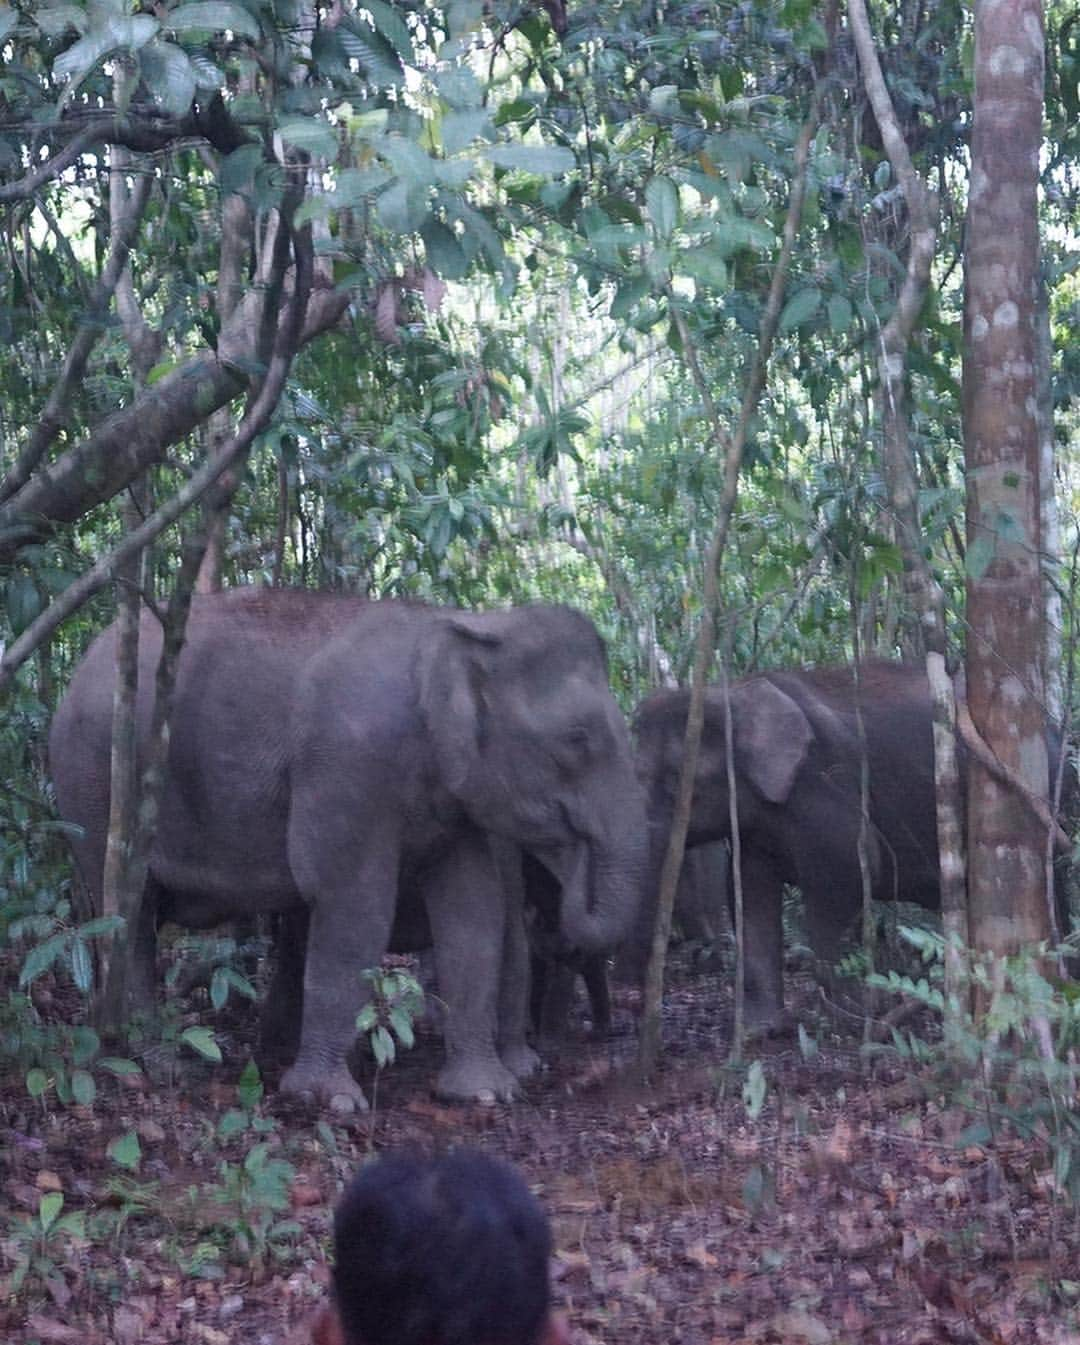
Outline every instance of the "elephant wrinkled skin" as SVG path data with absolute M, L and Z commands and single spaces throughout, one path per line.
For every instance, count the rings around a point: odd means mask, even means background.
M 364 993 L 360 971 L 376 965 L 390 942 L 400 890 L 422 893 L 433 937 L 440 990 L 447 1007 L 440 1092 L 451 1097 L 509 1098 L 536 1057 L 524 1046 L 528 958 L 519 886 L 500 875 L 500 847 L 524 847 L 544 862 L 562 885 L 561 929 L 569 945 L 595 952 L 616 944 L 635 917 L 648 831 L 625 724 L 609 690 L 603 645 L 591 623 L 571 609 L 541 606 L 478 614 L 429 606 L 290 590 L 240 589 L 195 598 L 178 673 L 166 783 L 150 869 L 149 902 L 156 917 L 199 928 L 264 911 L 308 914 L 299 1052 L 281 1083 L 287 1092 L 364 1100 L 344 1063 Z M 100 898 L 109 805 L 109 762 L 116 631 L 111 628 L 91 647 L 54 719 L 49 747 L 61 814 L 84 831 L 73 847 L 92 897 Z M 139 726 L 145 735 L 162 635 L 150 616 L 141 628 Z
M 747 1021 L 763 1027 L 779 1027 L 783 1017 L 782 950 L 782 889 L 786 882 L 802 889 L 809 942 L 823 964 L 834 964 L 861 908 L 862 888 L 858 855 L 861 756 L 851 667 L 761 673 L 733 683 L 730 690 L 743 885 Z M 869 771 L 869 830 L 867 852 L 875 899 L 905 900 L 934 910 L 940 906 L 931 711 L 927 680 L 921 667 L 872 661 L 861 667 L 861 698 Z M 639 773 L 647 788 L 653 853 L 650 870 L 658 876 L 670 824 L 687 717 L 688 691 L 658 692 L 643 703 L 636 718 Z M 720 689 L 709 689 L 688 840 L 690 847 L 731 836 L 724 705 Z

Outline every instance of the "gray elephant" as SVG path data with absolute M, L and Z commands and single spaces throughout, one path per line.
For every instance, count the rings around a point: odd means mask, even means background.
M 802 889 L 808 938 L 822 964 L 835 964 L 861 908 L 862 892 L 858 848 L 861 809 L 860 750 L 851 667 L 762 673 L 733 683 L 730 690 L 744 902 L 746 1002 L 747 1022 L 766 1027 L 780 1026 L 783 1016 L 782 951 L 782 889 L 787 882 Z M 861 698 L 870 782 L 868 853 L 874 898 L 905 900 L 934 910 L 940 906 L 930 697 L 924 672 L 918 667 L 873 661 L 861 667 Z M 670 826 L 687 717 L 688 691 L 663 691 L 645 700 L 636 717 L 639 769 L 649 795 L 653 888 Z M 724 704 L 719 688 L 706 693 L 705 721 L 688 840 L 689 847 L 731 837 Z
M 616 944 L 635 917 L 647 841 L 642 795 L 636 780 L 625 723 L 610 693 L 603 645 L 589 621 L 570 609 L 539 606 L 484 614 L 291 590 L 241 589 L 195 599 L 178 674 L 166 786 L 150 870 L 149 906 L 160 919 L 200 928 L 267 910 L 308 915 L 298 1056 L 281 1080 L 283 1091 L 365 1103 L 344 1062 L 364 993 L 360 972 L 377 964 L 390 942 L 400 891 L 421 892 L 432 932 L 441 993 L 448 1007 L 439 1091 L 449 1097 L 509 1098 L 537 1058 L 524 1043 L 528 957 L 517 887 L 499 872 L 500 842 L 529 849 L 562 884 L 561 926 L 569 945 L 596 951 Z M 53 721 L 50 753 L 60 812 L 84 831 L 75 845 L 78 866 L 95 899 L 100 896 L 109 803 L 108 782 L 115 631 L 111 628 L 91 647 Z M 142 622 L 139 720 L 145 733 L 161 636 L 153 617 Z

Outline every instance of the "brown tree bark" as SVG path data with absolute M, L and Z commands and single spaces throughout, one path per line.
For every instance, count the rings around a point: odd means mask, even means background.
M 968 625 L 967 692 L 972 721 L 993 752 L 1026 789 L 1045 798 L 1048 788 L 1042 664 L 1044 611 L 1040 569 L 1040 420 L 1038 398 L 1037 294 L 1039 279 L 1037 192 L 1043 106 L 1043 15 L 1040 0 L 978 0 L 975 10 L 975 84 L 965 277 L 964 417 L 967 484 Z M 969 893 L 973 940 L 980 949 L 1003 954 L 1050 935 L 1050 902 L 1046 888 L 1044 858 L 1048 835 L 1017 791 L 976 760 L 970 768 L 968 797 Z

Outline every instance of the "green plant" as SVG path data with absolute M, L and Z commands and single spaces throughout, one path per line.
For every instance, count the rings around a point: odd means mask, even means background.
M 1080 1213 L 1080 986 L 1055 979 L 1048 970 L 1053 961 L 1043 945 L 1006 957 L 970 952 L 957 959 L 963 968 L 954 1003 L 946 1006 L 944 988 L 945 938 L 932 930 L 904 926 L 899 933 L 918 954 L 922 964 L 921 975 L 873 974 L 867 979 L 874 988 L 900 994 L 939 1013 L 948 1007 L 947 1032 L 934 1042 L 893 1027 L 888 1049 L 903 1059 L 928 1067 L 953 1104 L 970 1113 L 971 1123 L 958 1138 L 959 1145 L 983 1145 L 994 1151 L 1004 1137 L 1015 1136 L 1029 1143 L 1047 1174 L 1054 1201 L 1064 1200 Z
M 114 1077 L 139 1074 L 139 1066 L 132 1059 L 102 1054 L 102 1043 L 96 1031 L 87 1025 L 52 1024 L 43 1022 L 29 998 L 19 992 L 10 992 L 0 1011 L 0 1051 L 23 1076 L 27 1092 L 44 1104 L 51 1091 L 63 1106 L 77 1105 L 92 1106 L 97 1098 L 98 1082 L 96 1075 L 103 1073 Z
M 62 1192 L 51 1191 L 41 1195 L 36 1214 L 18 1216 L 10 1222 L 5 1240 L 0 1251 L 11 1258 L 12 1266 L 7 1285 L 9 1295 L 15 1297 L 32 1285 L 46 1286 L 51 1282 L 62 1281 L 62 1266 L 71 1248 L 86 1239 L 85 1216 L 82 1211 L 63 1213 L 64 1197 Z
M 363 977 L 370 985 L 370 998 L 357 1015 L 356 1026 L 359 1033 L 367 1036 L 379 1070 L 396 1060 L 397 1043 L 409 1050 L 415 1042 L 414 1024 L 424 1006 L 424 991 L 414 976 L 401 968 L 383 969 L 364 970 Z
M 198 1214 L 201 1239 L 189 1270 L 204 1277 L 220 1276 L 222 1255 L 236 1263 L 259 1263 L 288 1258 L 292 1242 L 301 1231 L 295 1220 L 280 1217 L 289 1207 L 289 1188 L 295 1176 L 295 1167 L 285 1159 L 273 1156 L 271 1142 L 263 1140 L 251 1146 L 239 1162 L 220 1160 L 217 1182 L 190 1188 L 187 1201 Z

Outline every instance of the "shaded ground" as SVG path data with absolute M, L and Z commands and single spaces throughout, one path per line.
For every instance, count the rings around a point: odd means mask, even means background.
M 666 1001 L 667 1062 L 654 1089 L 636 1090 L 618 1072 L 634 1051 L 633 1024 L 627 995 L 616 996 L 616 1035 L 603 1045 L 580 1040 L 512 1107 L 451 1109 L 433 1101 L 427 1088 L 439 1060 L 432 1029 L 380 1082 L 375 1117 L 347 1126 L 272 1102 L 238 1117 L 237 1078 L 248 1055 L 250 1024 L 238 1010 L 201 1016 L 216 1025 L 227 1059 L 217 1068 L 185 1057 L 176 1082 L 103 1083 L 93 1109 L 31 1102 L 20 1077 L 8 1078 L 0 1091 L 0 1227 L 4 1275 L 31 1244 L 37 1259 L 19 1295 L 0 1308 L 0 1340 L 81 1345 L 296 1345 L 325 1289 L 329 1210 L 341 1182 L 373 1146 L 479 1144 L 519 1164 L 551 1213 L 556 1242 L 555 1293 L 581 1342 L 854 1345 L 873 1342 L 1080 1342 L 1080 1235 L 1070 1215 L 1054 1216 L 1053 1183 L 1019 1142 L 989 1151 L 955 1142 L 969 1121 L 895 1064 L 866 1071 L 853 1040 L 815 1023 L 814 990 L 800 983 L 789 991 L 812 1030 L 803 1046 L 768 1042 L 758 1049 L 767 1088 L 759 1116 L 751 1120 L 738 1078 L 722 1070 L 730 1008 L 715 976 L 691 976 L 683 966 Z M 55 1189 L 64 1193 L 64 1212 L 84 1211 L 88 1238 L 40 1233 L 40 1196 Z M 105 1151 L 110 1141 L 134 1129 L 143 1155 L 137 1174 L 125 1176 Z M 284 1194 L 289 1209 L 267 1208 L 274 1190 Z M 258 1145 L 260 1162 L 243 1160 Z

